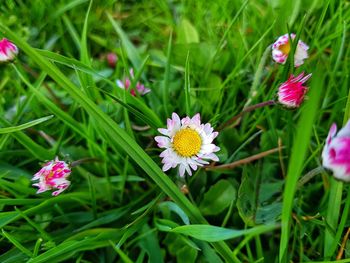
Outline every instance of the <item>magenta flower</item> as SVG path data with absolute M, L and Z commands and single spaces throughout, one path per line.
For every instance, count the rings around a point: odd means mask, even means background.
M 328 135 L 326 141 L 322 154 L 322 158 L 323 166 L 333 171 L 334 177 L 341 180 L 349 182 L 350 180 L 350 119 L 345 126 L 337 134 L 337 127 L 334 122 L 331 127 Z
M 279 37 L 276 42 L 272 45 L 272 56 L 274 61 L 281 64 L 285 64 L 286 61 L 291 50 L 291 45 L 290 43 L 288 34 Z M 294 66 L 297 67 L 303 64 L 305 59 L 309 57 L 307 51 L 309 48 L 305 43 L 300 40 L 299 40 L 295 51 L 294 58 Z M 294 40 L 296 35 L 292 33 L 290 37 Z
M 71 169 L 67 163 L 63 161 L 59 161 L 58 157 L 56 157 L 55 160 L 49 161 L 42 167 L 40 171 L 33 176 L 32 180 L 39 180 L 39 182 L 32 185 L 39 188 L 37 194 L 47 191 L 48 190 L 59 189 L 51 194 L 54 196 L 60 195 L 59 194 L 69 187 L 70 183 L 67 179 L 71 173 Z
M 197 170 L 198 166 L 202 166 L 209 163 L 208 160 L 218 161 L 219 159 L 215 153 L 221 149 L 212 142 L 218 136 L 218 132 L 215 132 L 209 123 L 203 124 L 201 123 L 200 114 L 198 113 L 191 118 L 187 116 L 187 117 L 181 119 L 176 113 L 172 113 L 172 119 L 167 119 L 167 129 L 161 128 L 157 130 L 164 136 L 157 136 L 155 137 L 158 147 L 166 149 L 159 155 L 162 157 L 163 171 L 167 171 L 171 168 L 179 167 L 179 173 L 180 177 L 184 177 L 185 171 L 191 176 L 192 174 L 191 169 L 195 171 Z
M 108 65 L 112 68 L 115 68 L 118 60 L 118 56 L 114 53 L 110 52 L 112 53 L 108 53 L 106 58 L 107 60 Z
M 15 58 L 18 53 L 18 48 L 11 42 L 5 38 L 4 37 L 1 41 L 0 39 L 0 62 L 4 62 L 11 61 Z
M 139 82 L 138 81 L 136 85 L 136 89 L 139 95 L 144 95 L 150 92 L 151 91 L 150 89 L 145 87 L 144 85 Z M 123 89 L 124 89 L 128 90 L 131 84 L 131 80 L 128 78 L 126 78 L 123 83 L 121 80 L 117 80 L 117 86 Z M 134 78 L 134 74 L 133 69 L 130 69 L 130 75 L 133 80 Z M 135 90 L 131 90 L 130 93 L 132 96 L 136 96 L 136 94 Z
M 278 90 L 278 101 L 285 106 L 291 108 L 295 108 L 300 106 L 304 99 L 306 92 L 307 94 L 308 88 L 302 85 L 310 78 L 312 74 L 307 74 L 309 75 L 304 76 L 304 72 L 299 75 L 295 77 L 291 75 L 288 80 L 281 85 L 280 86 Z

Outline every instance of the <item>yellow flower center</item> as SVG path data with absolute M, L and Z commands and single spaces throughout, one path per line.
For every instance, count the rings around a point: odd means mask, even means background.
M 49 171 L 51 172 L 47 175 L 47 179 L 51 179 L 52 178 L 54 174 L 53 171 Z
M 288 55 L 289 53 L 291 48 L 289 42 L 285 44 L 278 47 L 280 48 L 278 48 L 283 54 Z
M 190 157 L 195 155 L 199 153 L 202 143 L 202 141 L 200 135 L 194 130 L 189 128 L 185 128 L 178 131 L 175 135 L 173 139 L 173 149 L 181 156 L 186 157 Z

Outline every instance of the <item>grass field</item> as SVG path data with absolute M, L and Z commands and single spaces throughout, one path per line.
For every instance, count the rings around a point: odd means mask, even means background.
M 212 262 L 350 262 L 349 185 L 333 178 L 332 171 L 323 168 L 321 155 L 331 123 L 336 123 L 339 130 L 350 119 L 349 44 L 350 2 L 345 0 L 295 0 L 231 0 L 202 1 L 152 0 L 147 1 L 79 0 L 1 0 L 0 5 L 0 39 L 7 38 L 18 47 L 19 53 L 14 61 L 0 64 L 0 262 L 82 262 Z M 155 137 L 161 135 L 157 128 L 165 128 L 174 112 L 182 118 L 200 113 L 202 124 L 209 123 L 219 133 L 213 143 L 221 149 L 215 153 L 219 158 L 180 178 L 178 168 L 162 171 L 163 163 Z M 56 156 L 70 164 L 69 187 L 56 197 L 49 191 L 38 194 L 32 178 L 47 161 L 54 160 Z M 276 63 L 271 57 L 271 46 L 279 36 L 289 33 L 289 41 L 292 33 L 309 46 L 308 57 L 301 66 L 295 68 L 292 54 L 284 65 Z M 297 75 L 303 72 L 313 75 L 305 84 L 309 89 L 301 106 L 290 109 L 276 102 L 278 88 L 292 74 Z M 292 41 L 291 54 L 297 51 L 297 41 Z M 108 61 L 112 55 L 116 55 L 117 61 Z

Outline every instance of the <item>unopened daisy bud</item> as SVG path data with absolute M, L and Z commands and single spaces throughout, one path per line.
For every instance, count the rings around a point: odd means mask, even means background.
M 299 75 L 295 77 L 291 75 L 288 80 L 281 85 L 278 89 L 278 102 L 285 106 L 289 108 L 296 108 L 300 106 L 303 101 L 308 90 L 308 87 L 303 86 L 304 83 L 310 78 L 312 74 L 307 74 L 309 75 L 304 76 L 304 72 Z
M 284 35 L 279 37 L 276 42 L 272 45 L 272 56 L 274 61 L 281 64 L 285 64 L 292 47 L 290 41 L 289 36 L 290 35 L 286 34 Z M 303 64 L 305 59 L 309 57 L 307 51 L 309 48 L 305 43 L 300 40 L 299 40 L 295 51 L 294 58 L 294 66 L 297 67 Z M 291 33 L 290 37 L 294 40 L 296 35 Z
M 187 117 L 180 120 L 179 116 L 175 113 L 172 113 L 172 119 L 167 119 L 167 129 L 162 128 L 157 130 L 165 136 L 157 136 L 155 137 L 158 147 L 166 149 L 159 155 L 162 157 L 163 171 L 167 171 L 171 168 L 179 167 L 179 174 L 182 178 L 186 172 L 190 175 L 192 175 L 191 169 L 195 171 L 197 170 L 198 166 L 202 166 L 210 163 L 206 160 L 218 161 L 219 159 L 215 153 L 221 149 L 214 144 L 213 145 L 213 140 L 217 137 L 218 133 L 213 131 L 213 129 L 209 123 L 201 124 L 200 115 L 198 112 L 193 118 Z
M 5 38 L 4 37 L 1 41 L 0 39 L 0 62 L 4 62 L 11 61 L 15 58 L 18 53 L 18 48 L 11 42 Z
M 335 123 L 331 126 L 322 154 L 322 162 L 324 167 L 332 170 L 335 178 L 345 181 L 350 182 L 350 119 L 345 126 L 337 133 L 337 127 Z
M 32 180 L 39 180 L 39 182 L 32 185 L 39 188 L 37 194 L 54 189 L 58 189 L 52 193 L 53 196 L 57 196 L 62 192 L 69 187 L 70 181 L 67 179 L 71 173 L 71 169 L 67 163 L 63 161 L 59 161 L 58 157 L 56 157 L 55 160 L 50 161 L 45 164 L 44 165 L 39 172 L 38 172 L 33 176 Z
M 118 56 L 114 53 L 108 53 L 106 59 L 107 57 L 107 61 L 108 65 L 112 68 L 115 68 L 118 60 Z

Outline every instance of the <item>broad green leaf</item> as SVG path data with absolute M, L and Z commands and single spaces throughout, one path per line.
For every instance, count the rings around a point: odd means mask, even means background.
M 262 179 L 257 178 L 258 175 L 254 176 L 251 175 L 253 168 L 246 168 L 238 192 L 237 206 L 239 214 L 245 223 L 250 226 L 253 226 L 257 224 L 264 224 L 276 222 L 280 218 L 281 212 L 281 202 L 276 201 L 276 196 L 280 196 L 282 189 L 283 181 L 271 182 L 266 180 L 264 176 L 260 175 Z M 263 167 L 264 173 L 269 174 L 269 163 L 265 163 Z
M 191 23 L 190 21 L 186 19 L 182 19 L 178 28 L 178 37 L 177 39 L 178 43 L 183 43 L 187 44 L 192 43 L 199 43 L 199 35 L 196 29 Z
M 176 257 L 177 261 L 177 262 L 181 262 L 194 263 L 196 262 L 196 258 L 197 258 L 198 251 L 187 246 L 185 246 L 178 250 Z
M 211 187 L 210 187 L 209 191 L 205 193 L 204 197 L 199 207 L 203 214 L 208 215 L 216 215 L 222 212 L 225 208 L 229 207 L 232 201 L 236 199 L 237 192 L 233 185 L 227 180 L 223 180 L 225 179 L 219 181 Z
M 151 231 L 150 227 L 146 224 L 145 223 L 139 235 L 143 237 L 139 242 L 140 246 L 146 251 L 149 257 L 149 262 L 160 263 L 164 262 L 160 246 L 159 245 L 159 241 L 157 235 L 155 235 L 155 232 Z
M 254 227 L 249 229 L 241 230 L 236 230 L 225 228 L 209 225 L 187 225 L 181 226 L 175 228 L 170 231 L 176 233 L 187 235 L 200 240 L 211 242 L 217 242 L 221 241 L 249 235 L 252 236 L 256 236 L 262 234 L 266 232 L 270 232 L 274 230 L 279 226 L 275 225 L 263 225 Z
M 166 208 L 175 213 L 180 217 L 185 224 L 190 224 L 189 218 L 188 217 L 184 212 L 176 203 L 170 201 L 166 201 L 159 204 L 159 208 L 162 209 Z

